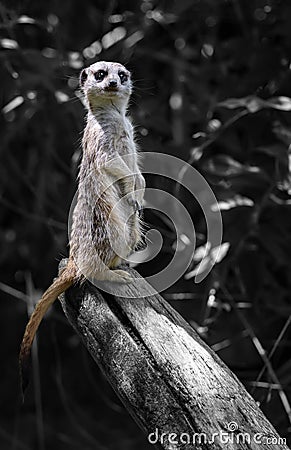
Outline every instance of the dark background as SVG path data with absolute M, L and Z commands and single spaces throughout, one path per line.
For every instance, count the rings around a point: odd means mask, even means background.
M 0 175 L 1 233 L 1 329 L 0 449 L 143 449 L 152 448 L 122 406 L 65 319 L 59 304 L 54 305 L 42 324 L 38 339 L 39 354 L 34 350 L 34 372 L 23 409 L 19 409 L 19 394 L 17 356 L 27 316 L 35 302 L 57 273 L 58 260 L 67 255 L 67 215 L 76 187 L 76 177 L 80 154 L 80 140 L 84 124 L 84 108 L 77 95 L 78 75 L 82 67 L 101 59 L 123 62 L 132 71 L 135 87 L 130 111 L 136 126 L 137 139 L 142 150 L 175 155 L 191 163 L 207 179 L 221 204 L 224 226 L 225 256 L 201 284 L 182 279 L 163 294 L 192 324 L 253 394 L 267 416 L 283 437 L 291 433 L 290 397 L 291 379 L 290 339 L 291 237 L 289 147 L 291 143 L 291 3 L 283 0 L 259 0 L 77 1 L 9 1 L 0 3 L 1 155 Z M 176 237 L 170 224 L 160 215 L 146 211 L 146 219 L 150 226 L 159 228 L 164 237 L 164 248 L 152 263 L 139 266 L 143 275 L 159 270 L 172 255 Z M 206 244 L 204 215 L 181 188 L 179 194 L 193 217 L 200 247 Z M 148 185 L 177 192 L 175 184 L 147 177 Z M 264 364 L 268 367 L 258 378 Z

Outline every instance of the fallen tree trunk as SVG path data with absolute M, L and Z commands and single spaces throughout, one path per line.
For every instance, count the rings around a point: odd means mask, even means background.
M 149 442 L 163 449 L 288 449 L 283 439 L 279 437 L 256 403 L 235 376 L 202 340 L 188 323 L 158 294 L 153 294 L 153 289 L 133 270 L 127 269 L 138 282 L 115 287 L 119 290 L 119 296 L 113 296 L 100 291 L 90 283 L 86 283 L 80 287 L 73 287 L 68 290 L 61 300 L 64 311 L 69 321 L 80 336 L 96 362 L 131 415 L 147 434 Z

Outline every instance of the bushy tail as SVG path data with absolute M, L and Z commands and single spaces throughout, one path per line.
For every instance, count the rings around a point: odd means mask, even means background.
M 76 271 L 74 261 L 69 261 L 67 266 L 59 276 L 45 292 L 37 304 L 32 314 L 26 327 L 20 350 L 19 359 L 22 390 L 23 396 L 29 381 L 29 377 L 31 358 L 31 347 L 38 328 L 41 321 L 48 309 L 58 297 L 62 293 L 68 289 L 73 284 L 76 279 Z

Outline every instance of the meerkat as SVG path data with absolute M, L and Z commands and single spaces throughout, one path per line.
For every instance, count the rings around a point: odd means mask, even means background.
M 19 356 L 23 393 L 28 383 L 28 371 L 30 363 L 31 346 L 40 323 L 47 310 L 58 297 L 62 293 L 75 283 L 84 281 L 84 279 L 126 283 L 131 281 L 130 275 L 125 271 L 117 268 L 134 250 L 141 240 L 142 234 L 138 210 L 142 207 L 145 186 L 145 182 L 140 170 L 132 123 L 127 115 L 127 109 L 132 90 L 131 76 L 129 71 L 119 63 L 101 61 L 83 69 L 80 74 L 80 87 L 83 93 L 87 110 L 87 120 L 82 142 L 83 153 L 79 173 L 79 178 L 76 204 L 73 213 L 69 243 L 70 249 L 68 263 L 58 277 L 45 292 L 36 306 L 25 329 Z

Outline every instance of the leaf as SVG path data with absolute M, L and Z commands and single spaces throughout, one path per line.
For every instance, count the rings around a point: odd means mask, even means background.
M 201 258 L 201 262 L 191 271 L 187 273 L 184 277 L 187 281 L 195 276 L 202 274 L 206 271 L 211 270 L 214 265 L 221 262 L 227 254 L 230 247 L 230 242 L 225 242 L 218 246 L 213 248 L 209 248 L 211 244 L 208 242 L 203 246 L 199 247 L 195 253 L 194 257 L 194 261 L 200 260 L 198 259 Z
M 144 38 L 144 32 L 140 30 L 137 30 L 125 39 L 124 44 L 127 48 L 130 48 L 135 46 L 138 42 Z
M 241 163 L 229 156 L 224 154 L 221 154 L 208 160 L 203 163 L 203 169 L 218 176 L 228 177 L 242 174 L 247 173 L 259 173 L 260 169 L 255 166 L 251 166 Z
M 229 242 L 225 242 L 218 246 L 216 247 L 211 250 L 211 258 L 213 263 L 216 264 L 221 262 L 227 254 L 230 247 L 230 243 Z
M 0 39 L 0 45 L 2 48 L 9 49 L 18 49 L 19 47 L 18 42 L 15 40 L 7 38 L 2 38 L 4 39 Z
M 275 109 L 283 111 L 291 111 L 291 98 L 284 96 L 279 96 L 281 97 L 276 97 L 272 98 L 267 101 L 265 101 L 265 105 L 274 109 Z
M 69 96 L 64 92 L 57 90 L 56 92 L 55 90 L 55 94 L 56 100 L 59 102 L 57 103 L 62 103 L 66 102 L 70 100 Z
M 201 157 L 203 154 L 203 149 L 202 151 L 201 147 L 193 147 L 195 148 L 191 149 L 191 157 L 193 161 L 194 162 L 195 162 L 199 161 Z
M 235 109 L 241 107 L 245 107 L 245 100 L 244 98 L 238 99 L 240 98 L 231 98 L 224 101 L 218 103 L 217 106 L 222 107 L 224 107 L 230 109 Z
M 246 110 L 247 108 L 250 113 L 254 113 L 264 108 L 265 106 L 265 101 L 257 97 L 253 96 L 248 96 L 250 97 L 246 97 L 245 101 Z
M 206 256 L 197 267 L 193 270 L 184 275 L 184 279 L 187 280 L 188 280 L 196 276 L 201 274 L 210 268 L 211 265 L 213 265 L 209 256 Z
M 19 106 L 24 102 L 24 98 L 21 96 L 17 96 L 2 108 L 2 110 L 3 114 L 7 114 Z
M 210 241 L 209 243 L 208 240 L 206 244 L 199 247 L 195 250 L 194 258 L 192 259 L 196 262 L 198 262 L 200 261 L 208 254 L 211 247 Z
M 35 24 L 36 22 L 36 20 L 31 17 L 24 15 L 23 15 L 19 17 L 16 22 L 20 24 Z
M 119 26 L 110 31 L 103 36 L 101 41 L 104 49 L 107 49 L 115 44 L 125 38 L 127 31 L 125 27 Z
M 248 112 L 254 113 L 263 108 L 265 103 L 264 100 L 260 99 L 259 97 L 253 96 L 246 96 L 248 97 L 238 98 L 231 98 L 222 102 L 218 103 L 217 107 L 218 106 L 220 106 L 225 107 L 229 109 L 235 109 L 240 107 L 244 107 L 246 109 L 250 111 Z
M 217 106 L 224 107 L 230 109 L 234 109 L 238 108 L 243 107 L 249 111 L 250 113 L 254 113 L 262 109 L 266 108 L 270 108 L 279 110 L 284 111 L 291 111 L 291 98 L 284 96 L 277 97 L 273 97 L 268 100 L 264 100 L 256 96 L 248 96 L 241 98 L 231 98 L 217 104 Z
M 153 9 L 155 10 L 148 11 L 147 16 L 148 19 L 150 19 L 154 20 L 159 23 L 164 24 L 169 24 L 174 23 L 176 22 L 178 18 L 175 14 L 167 13 L 166 13 L 159 9 Z
M 239 206 L 247 206 L 251 207 L 254 206 L 254 201 L 249 198 L 240 196 L 241 195 L 237 195 L 232 198 L 230 198 L 212 205 L 211 207 L 211 211 L 216 212 L 218 211 L 229 210 Z

